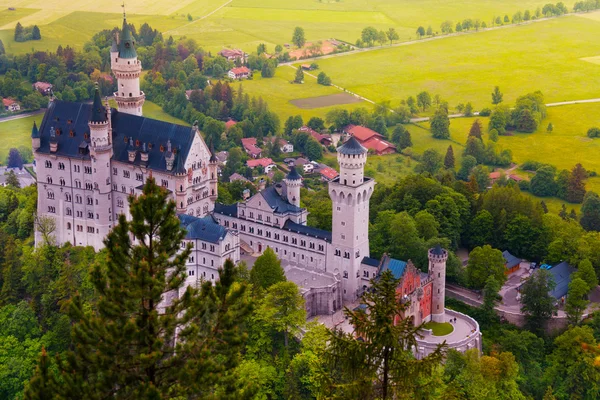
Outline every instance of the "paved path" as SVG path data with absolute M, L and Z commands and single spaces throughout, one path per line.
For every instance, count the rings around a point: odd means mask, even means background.
M 231 0 L 227 1 L 227 2 L 211 12 L 189 23 L 167 31 L 162 33 L 164 34 L 163 35 L 171 32 L 175 32 L 180 29 L 184 28 L 204 19 L 209 17 L 223 8 L 230 4 L 234 0 Z
M 3 118 L 0 118 L 0 123 L 6 122 L 19 119 L 25 118 L 36 115 L 42 114 L 47 110 L 43 109 L 39 110 L 25 113 L 7 117 Z

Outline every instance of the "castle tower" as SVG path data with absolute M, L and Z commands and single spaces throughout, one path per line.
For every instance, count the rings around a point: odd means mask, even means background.
M 285 178 L 286 190 L 286 195 L 288 202 L 300 208 L 300 189 L 302 186 L 302 177 L 299 175 L 294 166 L 292 166 L 289 172 Z
M 338 148 L 338 162 L 340 166 L 340 176 L 329 183 L 329 194 L 332 201 L 332 249 L 328 252 L 327 269 L 333 273 L 339 273 L 342 277 L 343 296 L 345 301 L 354 301 L 359 295 L 363 288 L 360 287 L 361 277 L 361 263 L 363 258 L 369 256 L 369 239 L 368 235 L 369 219 L 369 202 L 376 182 L 372 178 L 364 178 L 364 169 L 367 159 L 367 150 L 352 136 L 348 141 Z
M 209 182 L 210 196 L 211 203 L 210 204 L 214 206 L 218 196 L 218 160 L 215 153 L 214 146 L 211 145 L 210 151 L 211 155 L 209 161 L 208 171 L 210 178 Z
M 432 298 L 432 306 L 431 310 L 432 316 L 432 321 L 437 322 L 444 322 L 445 310 L 445 287 L 446 265 L 448 256 L 448 252 L 439 246 L 429 250 L 428 254 L 429 262 L 429 275 L 433 277 Z
M 90 153 L 92 160 L 92 174 L 94 185 L 93 197 L 94 205 L 93 211 L 96 216 L 93 222 L 96 233 L 94 236 L 98 240 L 93 244 L 96 249 L 102 248 L 102 239 L 109 233 L 112 223 L 112 203 L 110 194 L 111 192 L 112 180 L 110 162 L 113 153 L 110 114 L 110 108 L 102 104 L 98 87 L 96 87 L 93 100 L 92 111 L 88 125 L 90 130 Z
M 135 48 L 135 42 L 124 14 L 123 26 L 118 43 L 114 41 L 110 51 L 111 55 L 111 69 L 118 81 L 118 88 L 114 95 L 120 112 L 141 116 L 142 114 L 142 108 L 145 101 L 145 95 L 140 89 L 140 76 L 142 69 L 141 63 L 137 58 L 137 54 Z
M 34 125 L 33 125 L 31 137 L 32 141 L 32 146 L 33 152 L 34 152 L 40 148 L 40 134 L 35 121 L 34 120 Z

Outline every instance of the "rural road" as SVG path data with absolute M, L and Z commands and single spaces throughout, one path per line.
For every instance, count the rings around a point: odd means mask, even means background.
M 25 113 L 13 116 L 6 117 L 4 118 L 0 118 L 0 123 L 6 122 L 23 118 L 25 118 L 36 115 L 43 114 L 45 111 L 45 109 L 41 109 L 39 110 Z

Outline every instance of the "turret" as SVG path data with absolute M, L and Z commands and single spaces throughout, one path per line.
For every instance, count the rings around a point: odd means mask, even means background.
M 211 152 L 211 156 L 209 160 L 209 169 L 210 179 L 209 183 L 210 189 L 210 198 L 213 203 L 216 201 L 218 195 L 218 191 L 217 187 L 218 183 L 218 160 L 215 153 L 214 146 L 211 145 L 210 152 Z
M 137 58 L 137 53 L 135 49 L 135 39 L 134 39 L 124 13 L 123 26 L 118 42 L 115 40 L 111 49 L 111 66 L 113 73 L 118 81 L 118 91 L 114 93 L 115 99 L 118 105 L 118 110 L 125 113 L 142 116 L 142 109 L 145 99 L 145 95 L 140 89 L 140 77 L 142 69 L 141 63 Z
M 292 166 L 289 172 L 285 178 L 286 190 L 286 195 L 288 202 L 300 208 L 300 189 L 302 186 L 302 177 L 299 175 L 294 166 Z
M 32 148 L 34 152 L 40 148 L 40 134 L 35 121 L 34 120 L 34 125 L 33 125 L 31 137 L 32 141 Z
M 433 281 L 432 294 L 432 307 L 431 311 L 432 317 L 432 321 L 441 323 L 444 322 L 445 312 L 445 287 L 446 265 L 448 254 L 449 253 L 438 245 L 428 251 L 429 264 L 429 274 Z
M 101 153 L 107 152 L 112 156 L 112 144 L 110 139 L 110 135 L 108 111 L 102 103 L 98 86 L 96 85 L 90 118 L 88 125 L 90 129 L 91 149 L 94 155 Z
M 338 155 L 337 157 L 340 169 L 339 183 L 345 185 L 355 187 L 360 186 L 364 180 L 364 170 L 367 160 L 367 149 L 361 145 L 355 137 L 351 136 L 342 146 L 337 149 Z

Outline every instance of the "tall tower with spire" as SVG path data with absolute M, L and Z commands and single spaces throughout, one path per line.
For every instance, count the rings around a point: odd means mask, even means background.
M 375 183 L 374 179 L 364 177 L 364 169 L 367 159 L 367 151 L 356 138 L 352 137 L 337 149 L 340 172 L 339 177 L 329 183 L 329 194 L 332 201 L 332 235 L 331 242 L 332 250 L 327 257 L 327 269 L 334 273 L 342 276 L 343 297 L 345 301 L 354 301 L 359 295 L 361 291 L 361 265 L 363 258 L 369 256 L 369 204 Z
M 118 81 L 118 88 L 114 95 L 116 101 L 120 112 L 141 116 L 142 114 L 142 108 L 145 101 L 145 95 L 140 89 L 140 77 L 142 69 L 141 61 L 138 60 L 135 48 L 135 40 L 127 23 L 125 12 L 124 13 L 123 26 L 121 32 L 121 36 L 114 39 L 111 49 L 111 69 Z

